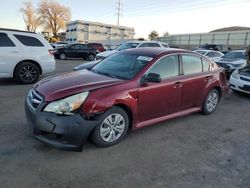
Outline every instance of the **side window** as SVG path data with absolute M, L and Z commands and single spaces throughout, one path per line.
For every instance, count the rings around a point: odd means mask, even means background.
M 92 48 L 87 46 L 87 45 L 80 45 L 80 49 L 85 49 Z
M 163 58 L 156 62 L 153 66 L 148 72 L 149 73 L 155 73 L 160 75 L 162 79 L 165 79 L 171 77 L 178 76 L 179 74 L 179 70 L 178 55 L 174 55 L 170 56 L 164 57 Z
M 213 51 L 214 57 L 220 57 L 221 56 L 220 53 L 214 52 Z
M 214 57 L 214 53 L 213 52 L 209 52 L 205 55 L 208 57 Z
M 159 47 L 161 46 L 157 43 L 148 43 L 148 47 Z
M 0 33 L 0 47 L 15 47 L 15 45 L 7 35 L 8 34 L 2 33 Z
M 44 46 L 37 38 L 28 36 L 20 35 L 14 35 L 22 44 L 26 46 L 39 47 L 44 47 Z
M 210 69 L 210 65 L 209 61 L 203 58 L 202 60 L 203 66 L 203 72 L 209 71 Z
M 189 55 L 182 55 L 183 65 L 184 73 L 185 75 L 190 74 L 198 73 L 202 72 L 202 65 L 201 58 L 197 56 Z
M 140 45 L 139 44 L 139 48 L 144 47 L 148 47 L 148 43 L 144 43 Z

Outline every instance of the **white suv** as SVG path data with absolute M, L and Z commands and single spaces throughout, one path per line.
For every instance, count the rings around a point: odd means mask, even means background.
M 158 41 L 129 41 L 131 42 L 126 42 L 124 43 L 115 50 L 107 51 L 100 53 L 96 55 L 96 60 L 100 60 L 104 59 L 109 56 L 119 51 L 120 51 L 133 48 L 137 48 L 152 47 L 169 48 L 169 45 L 166 43 Z
M 39 77 L 41 75 L 45 73 L 51 72 L 55 70 L 55 60 L 53 54 L 53 50 L 51 46 L 42 35 L 37 34 L 32 32 L 23 31 L 8 29 L 0 29 L 0 78 L 15 78 L 20 82 L 26 84 L 34 83 Z

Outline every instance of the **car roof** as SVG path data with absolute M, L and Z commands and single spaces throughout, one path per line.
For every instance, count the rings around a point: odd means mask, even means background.
M 136 40 L 134 41 L 129 41 L 124 43 L 138 43 L 142 44 L 143 43 L 155 43 L 166 44 L 168 44 L 160 41 L 140 41 Z
M 167 56 L 167 54 L 178 53 L 189 53 L 196 54 L 196 53 L 186 50 L 182 49 L 170 48 L 162 48 L 150 47 L 147 47 L 143 48 L 136 48 L 128 49 L 120 52 L 123 53 L 136 54 L 141 55 L 153 57 L 158 56 L 162 54 L 166 54 Z
M 26 31 L 22 30 L 12 29 L 4 28 L 0 28 L 0 31 L 5 31 L 16 32 L 29 33 L 35 34 L 35 32 Z

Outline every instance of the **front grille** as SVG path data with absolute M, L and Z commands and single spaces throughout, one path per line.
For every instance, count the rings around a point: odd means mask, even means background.
M 240 89 L 245 91 L 250 92 L 250 86 L 244 85 L 243 87 L 239 87 Z
M 33 109 L 37 109 L 38 106 L 42 103 L 43 99 L 34 89 L 31 89 L 28 94 L 27 100 L 29 104 Z
M 245 81 L 250 82 L 250 78 L 240 77 L 241 80 Z

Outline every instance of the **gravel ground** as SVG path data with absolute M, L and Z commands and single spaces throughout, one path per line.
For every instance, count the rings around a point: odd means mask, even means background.
M 62 151 L 46 146 L 31 137 L 24 114 L 24 98 L 31 85 L 18 85 L 10 79 L 0 79 L 0 184 L 1 188 L 25 188 L 29 187 L 36 188 L 75 188 L 90 187 L 151 188 L 157 187 L 164 188 L 232 188 L 238 187 L 245 188 L 250 188 L 250 96 L 239 94 L 230 93 L 223 99 L 216 112 L 208 117 L 197 113 L 165 122 L 130 133 L 120 144 L 107 148 L 98 148 L 88 140 L 82 152 L 70 152 Z M 56 73 L 70 70 L 82 61 L 72 60 L 68 61 L 58 61 Z

